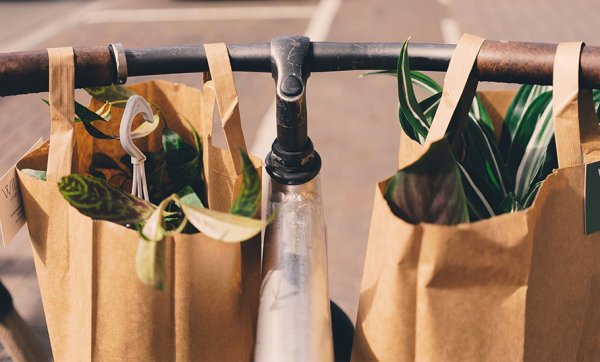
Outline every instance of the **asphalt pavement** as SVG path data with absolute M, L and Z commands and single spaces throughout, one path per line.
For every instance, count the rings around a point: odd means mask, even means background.
M 0 52 L 39 49 L 62 46 L 104 45 L 121 41 L 125 47 L 153 47 L 217 42 L 236 43 L 266 41 L 277 35 L 304 34 L 315 40 L 348 41 L 403 41 L 410 35 L 413 42 L 455 42 L 463 31 L 493 39 L 550 42 L 584 40 L 590 45 L 600 45 L 600 36 L 595 30 L 600 14 L 600 9 L 593 0 L 515 0 L 493 1 L 461 0 L 388 0 L 211 1 L 115 0 L 111 1 L 34 1 L 0 2 Z M 394 79 L 386 76 L 359 78 L 360 72 L 315 74 L 309 79 L 307 91 L 309 134 L 323 160 L 322 179 L 324 209 L 327 226 L 330 296 L 355 320 L 362 272 L 375 185 L 395 172 L 400 129 L 396 118 L 397 98 Z M 48 107 L 40 101 L 46 93 L 0 98 L 0 173 L 5 172 L 39 137 L 49 137 Z M 12 293 L 18 310 L 30 324 L 48 352 L 49 345 L 27 233 L 25 228 L 0 255 L 0 278 Z M 269 74 L 237 73 L 235 78 L 238 89 L 244 128 L 250 148 L 263 158 L 276 134 L 273 111 L 274 85 Z M 201 83 L 200 74 L 183 74 L 159 77 L 195 86 Z M 84 103 L 87 95 L 79 91 L 76 97 Z M 139 82 L 145 78 L 131 78 L 128 83 Z M 488 88 L 505 86 L 482 84 Z M 441 81 L 443 75 L 436 73 L 435 78 Z

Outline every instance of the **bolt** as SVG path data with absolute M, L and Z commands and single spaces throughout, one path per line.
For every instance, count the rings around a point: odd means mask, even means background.
M 303 86 L 302 81 L 293 75 L 287 75 L 283 80 L 281 87 L 281 92 L 282 90 L 283 95 L 290 97 L 297 96 L 301 94 L 303 90 Z

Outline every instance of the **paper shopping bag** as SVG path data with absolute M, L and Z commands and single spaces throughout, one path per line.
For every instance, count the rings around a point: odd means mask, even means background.
M 598 334 L 600 327 L 597 306 L 599 302 L 598 271 L 600 234 L 584 235 L 583 162 L 598 160 L 598 125 L 587 89 L 579 91 L 578 78 L 579 50 L 570 45 L 561 45 L 557 57 L 554 81 L 554 102 L 557 125 L 569 123 L 572 129 L 585 129 L 586 136 L 579 140 L 579 132 L 566 132 L 557 126 L 556 131 L 560 167 L 544 181 L 532 206 L 525 210 L 496 216 L 480 221 L 449 226 L 407 222 L 393 213 L 383 195 L 388 179 L 377 185 L 363 277 L 352 360 L 550 360 L 598 359 Z M 441 101 L 424 146 L 402 140 L 401 167 L 412 163 L 431 143 L 444 137 L 451 120 L 464 118 L 459 104 L 470 106 L 476 83 L 471 72 L 483 39 L 467 35 L 459 42 L 446 77 Z M 507 104 L 507 93 L 484 93 L 483 98 L 492 116 L 502 115 Z M 570 152 L 579 156 L 571 165 L 560 161 L 563 143 L 572 144 Z
M 73 55 L 70 49 L 50 49 L 50 99 L 52 123 L 51 141 L 24 158 L 18 163 L 19 177 L 54 359 L 60 360 L 250 360 L 253 354 L 260 270 L 260 235 L 240 244 L 230 244 L 212 239 L 203 234 L 179 234 L 165 239 L 165 267 L 167 279 L 163 291 L 141 284 L 135 274 L 135 258 L 138 236 L 136 231 L 105 221 L 94 221 L 71 207 L 58 192 L 57 181 L 61 176 L 74 172 L 85 174 L 91 170 L 94 155 L 101 153 L 116 161 L 125 154 L 118 141 L 95 139 L 88 135 L 81 123 L 73 124 Z M 237 149 L 246 147 L 241 127 L 236 91 L 225 45 L 206 46 L 212 78 L 201 90 L 163 81 L 152 81 L 134 85 L 131 89 L 159 108 L 163 114 L 165 123 L 189 142 L 193 142 L 192 125 L 198 130 L 203 141 L 203 171 L 209 208 L 222 211 L 229 209 L 242 177 Z M 211 138 L 214 103 L 216 99 L 229 148 L 224 150 L 211 145 Z M 135 142 L 145 151 L 155 151 L 161 148 L 161 125 L 149 137 Z M 106 134 L 117 134 L 122 111 L 115 107 L 112 113 L 112 121 L 106 124 L 94 123 Z M 25 168 L 47 170 L 47 181 L 36 180 L 20 171 Z M 93 99 L 89 107 L 95 111 L 104 105 Z M 253 161 L 259 171 L 262 163 L 254 157 Z

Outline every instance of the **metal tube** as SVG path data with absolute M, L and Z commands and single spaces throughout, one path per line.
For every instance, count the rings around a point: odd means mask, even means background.
M 476 64 L 480 80 L 497 82 L 551 84 L 553 63 L 556 44 L 512 42 L 502 42 L 489 40 L 483 46 Z M 307 62 L 310 72 L 325 72 L 330 71 L 395 69 L 401 43 L 346 43 L 312 42 Z M 154 75 L 176 73 L 200 72 L 208 70 L 203 45 L 162 48 L 140 49 L 125 49 L 130 76 Z M 0 54 L 0 96 L 46 91 L 48 84 L 48 59 L 46 50 Z M 107 46 L 75 48 L 76 62 L 76 88 L 105 85 L 115 83 L 117 79 L 114 61 Z M 270 43 L 233 45 L 228 46 L 234 71 L 271 72 Z M 455 45 L 412 43 L 408 49 L 412 68 L 418 70 L 442 71 L 446 69 Z M 582 52 L 581 63 L 581 77 L 584 85 L 600 89 L 600 47 L 585 46 Z
M 265 236 L 263 263 L 263 276 L 258 321 L 255 361 L 333 361 L 332 331 L 329 302 L 325 227 L 321 199 L 319 176 L 301 185 L 283 185 L 271 180 L 268 214 L 276 213 L 275 220 L 268 225 Z

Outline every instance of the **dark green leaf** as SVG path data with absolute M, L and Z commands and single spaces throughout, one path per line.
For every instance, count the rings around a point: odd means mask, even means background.
M 123 170 L 121 166 L 114 160 L 111 157 L 104 153 L 99 152 L 95 152 L 92 156 L 92 167 L 95 168 L 110 169 L 119 170 Z
M 434 116 L 440 101 L 441 96 L 441 92 L 429 97 L 419 103 L 419 107 L 422 111 L 425 117 L 427 124 L 431 125 Z M 403 130 L 411 139 L 419 141 L 421 140 L 414 134 L 414 130 L 406 117 L 403 112 L 399 111 L 398 113 L 401 126 Z
M 552 87 L 535 85 L 524 85 L 520 87 L 508 108 L 503 125 L 500 142 L 500 148 L 503 158 L 508 161 L 511 144 L 527 110 L 538 96 L 550 90 Z
M 75 114 L 77 115 L 78 119 L 76 117 L 76 121 L 78 120 L 83 122 L 86 123 L 90 123 L 96 121 L 101 121 L 106 122 L 108 121 L 96 113 L 92 111 L 85 106 L 77 102 L 75 102 Z
M 258 173 L 246 152 L 241 150 L 239 151 L 243 166 L 243 179 L 241 189 L 239 193 L 234 201 L 230 210 L 230 213 L 242 216 L 253 217 L 256 215 L 261 199 L 261 182 Z
M 531 103 L 524 111 L 520 121 L 516 126 L 514 133 L 513 139 L 511 143 L 508 155 L 508 166 L 512 174 L 515 174 L 527 147 L 532 136 L 539 119 L 547 108 L 551 105 L 552 97 L 552 92 L 548 92 L 542 94 Z
M 107 122 L 107 120 L 75 101 L 75 112 L 76 116 L 74 120 L 76 122 L 83 122 L 84 127 L 90 136 L 99 139 L 115 139 L 115 137 L 106 134 L 91 124 L 91 122 L 98 121 L 102 121 Z M 50 105 L 48 101 L 44 99 L 41 100 L 48 105 Z
M 496 215 L 498 207 L 501 203 L 504 197 L 499 193 L 490 185 L 486 179 L 482 177 L 476 172 L 468 166 L 464 166 L 457 162 L 460 172 L 465 194 L 467 198 L 470 218 L 471 221 L 475 221 L 488 218 Z
M 106 181 L 106 177 L 103 172 L 99 171 L 101 170 L 97 170 L 93 169 L 95 170 L 90 170 L 89 174 L 92 176 Z
M 114 222 L 125 226 L 131 224 L 137 224 L 141 223 L 151 215 L 155 208 L 155 206 L 144 200 L 134 196 L 116 187 L 111 185 L 105 181 L 94 177 L 75 174 L 71 174 L 62 178 L 58 185 L 61 193 L 66 200 L 83 214 L 97 220 L 105 220 Z
M 180 189 L 189 184 L 198 195 L 204 195 L 204 184 L 202 180 L 202 170 L 201 155 L 199 149 L 186 143 L 177 133 L 165 127 L 163 131 L 163 135 L 162 140 L 165 153 L 166 163 L 166 170 L 176 190 Z
M 596 89 L 594 89 L 593 92 L 593 99 L 595 106 L 597 118 L 598 119 L 600 120 L 600 90 Z
M 510 179 L 504 167 L 504 163 L 501 157 L 493 135 L 486 131 L 487 127 L 479 122 L 475 121 L 470 114 L 471 119 L 467 122 L 463 131 L 463 139 L 465 142 L 464 156 L 461 163 L 477 173 L 484 179 L 488 180 L 489 183 L 494 186 L 494 192 L 500 194 L 504 198 L 508 191 L 512 189 Z
M 374 71 L 361 74 L 359 77 L 365 77 L 375 75 L 380 75 L 384 74 L 386 75 L 397 76 L 396 71 L 392 70 L 382 70 L 378 71 Z
M 494 126 L 492 120 L 484 106 L 478 94 L 476 94 L 474 98 L 473 104 L 470 112 L 474 117 L 475 120 L 484 128 L 486 132 L 491 134 L 495 144 L 495 135 Z
M 426 138 L 428 132 L 429 126 L 424 115 L 419 106 L 415 96 L 409 68 L 408 47 L 408 40 L 403 43 L 398 61 L 397 72 L 398 93 L 399 103 L 399 118 L 401 118 L 401 112 L 414 131 L 406 134 L 410 137 L 419 142 L 419 137 Z
M 426 118 L 427 125 L 431 125 L 432 122 L 440 102 L 441 98 L 441 91 L 427 98 L 418 104 Z
M 515 193 L 518 200 L 523 200 L 544 162 L 548 147 L 553 136 L 552 115 L 552 96 L 551 92 L 547 92 L 540 95 L 528 106 L 522 118 L 519 123 L 509 150 L 509 156 L 507 161 L 508 173 L 514 177 Z
M 492 182 L 495 187 L 491 189 L 497 197 L 504 198 L 508 189 L 512 189 L 512 184 L 509 177 L 504 168 L 504 163 L 501 157 L 495 141 L 495 136 L 492 129 L 483 121 L 478 121 L 477 117 L 484 118 L 489 116 L 477 97 L 474 101 L 474 106 L 477 106 L 477 110 L 469 114 L 469 119 L 463 131 L 463 138 L 465 142 L 465 149 L 461 162 L 472 170 L 477 170 L 483 179 L 490 177 Z M 439 104 L 441 96 L 441 91 L 418 104 L 423 111 L 428 123 L 431 124 L 433 118 Z
M 445 139 L 432 144 L 426 152 L 414 163 L 398 171 L 390 181 L 385 191 L 385 198 L 395 214 L 408 222 L 414 223 L 425 222 L 437 224 L 450 225 L 469 221 L 468 215 L 467 202 L 463 188 L 460 173 L 453 158 L 451 148 Z
M 513 193 L 509 192 L 503 201 L 501 205 L 501 213 L 508 213 L 512 212 L 517 211 L 521 208 Z
M 414 71 L 410 70 L 410 75 L 412 82 L 420 87 L 430 94 L 434 94 L 442 90 L 442 86 L 430 77 L 423 73 L 418 71 Z M 374 75 L 379 75 L 383 74 L 390 75 L 397 77 L 398 72 L 393 70 L 384 70 L 380 71 L 377 71 L 365 73 L 360 76 L 362 77 Z
M 175 191 L 164 177 L 166 173 L 166 164 L 165 157 L 163 152 L 143 152 L 146 157 L 145 166 L 146 176 L 151 202 L 158 204 L 166 197 L 170 195 Z M 125 165 L 127 169 L 124 173 L 130 181 L 133 168 L 131 162 L 131 158 L 127 153 L 120 158 L 120 162 Z
M 415 84 L 419 86 L 423 89 L 428 93 L 432 95 L 438 93 L 442 91 L 442 86 L 430 77 L 423 73 L 418 71 L 410 71 L 411 81 Z
M 113 106 L 124 108 L 127 102 L 118 102 L 121 101 L 126 101 L 132 96 L 136 94 L 124 86 L 120 85 L 112 85 L 108 86 L 98 87 L 84 89 L 94 98 L 100 101 L 105 102 L 109 102 L 113 103 Z
M 166 156 L 167 161 L 171 163 L 182 164 L 188 162 L 194 158 L 196 153 L 192 146 L 186 143 L 180 135 L 170 129 L 165 127 L 163 131 L 162 140 L 163 146 Z

